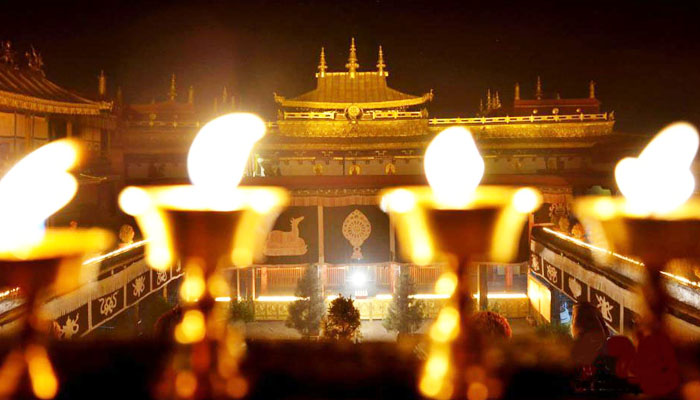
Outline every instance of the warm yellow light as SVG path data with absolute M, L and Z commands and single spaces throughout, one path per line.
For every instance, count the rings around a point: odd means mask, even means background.
M 517 189 L 513 197 L 513 205 L 516 210 L 517 211 L 525 214 L 533 212 L 539 206 L 540 202 L 540 197 L 539 193 L 535 190 L 531 188 L 526 188 Z
M 146 258 L 149 264 L 154 268 L 158 270 L 163 270 L 169 268 L 173 261 L 172 243 L 168 234 L 168 228 L 166 224 L 166 220 L 147 191 L 137 187 L 127 187 L 120 193 L 118 201 L 121 209 L 126 213 L 137 218 L 140 226 L 144 234 L 148 239 L 148 244 L 146 248 Z
M 193 397 L 196 391 L 198 384 L 197 378 L 193 372 L 188 370 L 178 372 L 175 378 L 175 390 L 179 398 L 189 398 Z
M 473 194 L 482 178 L 484 171 L 484 162 L 479 153 L 470 131 L 462 127 L 450 127 L 438 134 L 429 145 L 424 156 L 424 165 L 426 177 L 434 193 L 437 202 L 444 207 L 457 208 L 464 208 L 472 199 Z
M 58 389 L 58 381 L 55 374 L 47 353 L 44 347 L 32 344 L 28 346 L 25 352 L 25 356 L 28 368 L 32 390 L 35 396 L 40 399 L 51 399 L 56 396 Z
M 188 265 L 185 269 L 185 276 L 182 284 L 180 288 L 180 297 L 186 302 L 195 302 L 199 300 L 205 292 L 206 288 L 203 269 L 197 265 Z
M 65 139 L 55 141 L 43 146 L 29 154 L 12 167 L 0 181 L 0 250 L 7 250 L 30 246 L 39 242 L 43 236 L 45 220 L 68 203 L 74 196 L 78 187 L 77 181 L 68 171 L 76 165 L 79 155 L 78 143 Z
M 423 374 L 419 383 L 419 389 L 422 394 L 430 398 L 443 399 L 449 398 L 452 393 L 452 385 L 448 376 L 450 370 L 449 351 L 444 345 L 436 344 L 432 344 L 428 358 L 425 364 Z
M 457 286 L 458 278 L 456 274 L 452 272 L 443 272 L 439 277 L 435 284 L 435 292 L 440 295 L 451 296 L 454 292 Z
M 391 211 L 399 213 L 404 213 L 414 209 L 416 205 L 416 198 L 414 194 L 408 190 L 404 189 L 396 189 L 383 196 L 380 205 L 383 211 L 387 212 Z
M 185 313 L 181 322 L 175 327 L 175 338 L 177 342 L 184 344 L 195 343 L 203 340 L 206 334 L 205 319 L 203 313 L 197 310 L 190 310 Z
M 430 329 L 430 335 L 431 339 L 437 342 L 445 342 L 453 340 L 459 333 L 459 322 L 460 316 L 459 312 L 456 308 L 449 306 L 442 308 L 437 319 Z
M 667 127 L 657 134 L 637 158 L 628 157 L 618 163 L 615 170 L 616 181 L 620 190 L 627 200 L 628 212 L 639 215 L 662 214 L 672 211 L 686 202 L 692 194 L 695 187 L 695 181 L 690 168 L 698 148 L 699 140 L 697 131 L 693 126 L 687 123 L 676 123 Z
M 221 201 L 223 205 L 227 206 L 227 200 L 233 193 L 242 178 L 251 151 L 255 143 L 264 136 L 266 128 L 264 121 L 254 114 L 244 113 L 232 113 L 217 118 L 204 125 L 195 138 L 190 148 L 187 161 L 188 173 L 192 183 L 210 196 L 212 202 Z

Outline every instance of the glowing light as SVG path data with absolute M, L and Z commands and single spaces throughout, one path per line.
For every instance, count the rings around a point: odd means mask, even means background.
M 175 380 L 175 390 L 178 396 L 182 398 L 188 398 L 193 397 L 196 391 L 198 385 L 197 378 L 193 372 L 189 371 L 181 371 L 176 374 Z
M 530 213 L 534 211 L 539 206 L 540 200 L 540 196 L 538 192 L 531 188 L 522 188 L 517 190 L 513 197 L 513 203 L 514 207 L 518 212 L 523 213 Z
M 210 195 L 229 197 L 241 180 L 251 151 L 256 142 L 265 135 L 266 125 L 257 115 L 246 113 L 232 113 L 217 118 L 207 123 L 199 132 L 195 138 L 189 150 L 187 162 L 189 177 L 193 184 Z
M 294 301 L 302 299 L 301 297 L 291 296 L 260 296 L 255 300 L 263 302 L 287 302 Z
M 446 379 L 450 371 L 449 350 L 443 346 L 438 344 L 433 344 L 431 348 L 430 353 L 424 367 L 423 375 L 419 383 L 419 389 L 423 395 L 433 398 L 442 399 L 446 399 L 450 397 L 452 393 L 452 387 L 449 379 Z
M 205 292 L 206 288 L 203 269 L 198 265 L 188 264 L 185 269 L 185 276 L 180 289 L 180 297 L 187 302 L 195 302 L 199 300 Z
M 68 171 L 76 165 L 79 155 L 78 143 L 66 139 L 55 141 L 43 146 L 26 156 L 11 168 L 0 182 L 0 250 L 7 250 L 30 246 L 39 242 L 43 236 L 45 220 L 70 202 L 77 190 L 78 184 L 75 178 Z
M 224 296 L 220 297 L 216 297 L 215 300 L 217 302 L 228 302 L 232 301 L 232 298 L 229 296 Z
M 454 292 L 457 286 L 458 282 L 458 278 L 456 274 L 452 272 L 443 272 L 439 277 L 435 284 L 435 293 L 442 295 L 451 296 Z
M 144 246 L 149 240 L 143 240 L 136 242 L 130 244 L 108 253 L 98 256 L 89 259 L 83 262 L 83 265 L 88 265 L 93 263 L 97 263 L 109 258 L 122 254 L 136 248 Z
M 367 281 L 367 276 L 365 272 L 361 271 L 356 271 L 351 277 L 350 279 L 353 285 L 357 287 L 363 287 L 366 285 Z
M 566 235 L 548 228 L 543 228 L 544 231 L 548 233 L 575 244 L 603 254 L 608 255 L 639 266 L 644 267 L 644 263 L 612 251 L 587 243 L 575 238 Z M 669 278 L 690 286 L 700 287 L 700 282 L 695 282 L 681 276 L 664 271 L 660 271 L 661 274 Z
M 396 189 L 383 196 L 380 205 L 383 211 L 387 212 L 391 211 L 399 213 L 405 213 L 415 208 L 416 204 L 416 198 L 413 193 L 405 189 Z
M 690 168 L 698 148 L 699 138 L 696 129 L 688 123 L 676 123 L 667 127 L 657 134 L 637 158 L 628 157 L 618 163 L 615 170 L 615 177 L 620 190 L 627 200 L 628 212 L 641 215 L 656 214 L 663 214 L 672 211 L 686 202 L 692 194 L 695 186 L 695 181 Z
M 484 162 L 479 153 L 470 131 L 462 127 L 452 127 L 444 130 L 433 139 L 426 151 L 424 158 L 424 164 L 426 177 L 434 193 L 436 200 L 445 207 L 458 208 L 464 208 L 472 199 L 473 194 L 482 178 L 484 171 Z
M 393 297 L 393 295 L 391 294 L 378 294 L 374 297 L 378 300 L 391 300 Z
M 206 333 L 205 324 L 205 319 L 203 313 L 197 310 L 190 310 L 185 313 L 181 322 L 175 327 L 175 338 L 177 342 L 184 344 L 196 343 L 204 339 Z
M 474 382 L 469 385 L 467 392 L 467 400 L 486 400 L 488 397 L 488 390 L 487 386 L 480 382 Z
M 459 312 L 456 308 L 449 306 L 443 308 L 440 312 L 437 319 L 430 329 L 430 336 L 433 341 L 444 343 L 453 340 L 459 333 L 459 321 L 460 317 Z
M 38 399 L 51 399 L 55 397 L 58 390 L 58 381 L 55 374 L 47 353 L 44 347 L 37 345 L 29 345 L 25 351 L 25 356 L 27 364 L 33 393 Z

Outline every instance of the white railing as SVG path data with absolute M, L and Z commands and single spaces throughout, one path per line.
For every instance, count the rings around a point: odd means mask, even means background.
M 429 125 L 473 125 L 496 124 L 523 123 L 560 122 L 602 121 L 613 120 L 612 115 L 608 113 L 602 113 L 600 114 L 591 114 L 559 115 L 557 114 L 551 115 L 510 116 L 492 117 L 449 118 L 433 118 L 429 119 Z

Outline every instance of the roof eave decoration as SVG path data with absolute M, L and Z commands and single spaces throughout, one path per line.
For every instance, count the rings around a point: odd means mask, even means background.
M 295 100 L 289 100 L 282 96 L 274 95 L 275 102 L 283 107 L 296 108 L 323 109 L 330 109 L 343 110 L 352 105 L 365 109 L 377 109 L 398 108 L 419 105 L 432 101 L 433 95 L 432 91 L 419 97 L 407 99 L 373 102 L 319 102 Z
M 4 106 L 17 109 L 35 112 L 40 112 L 54 114 L 83 115 L 98 115 L 112 110 L 113 102 L 107 102 L 73 103 L 43 99 L 4 91 L 0 91 L 0 106 Z

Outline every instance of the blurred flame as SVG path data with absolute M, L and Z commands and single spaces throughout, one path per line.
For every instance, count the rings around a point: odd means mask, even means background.
M 441 274 L 435 284 L 435 290 L 436 294 L 447 296 L 451 296 L 454 292 L 457 287 L 458 281 L 457 275 L 453 272 L 448 271 Z
M 444 206 L 454 208 L 463 208 L 470 202 L 472 196 L 483 176 L 485 166 L 470 131 L 462 127 L 451 127 L 444 130 L 435 137 L 427 148 L 424 158 L 425 174 L 437 201 Z
M 44 347 L 32 344 L 28 346 L 25 352 L 26 361 L 28 366 L 29 375 L 33 392 L 36 397 L 40 399 L 51 399 L 55 397 L 58 390 L 58 381 L 55 374 L 47 353 Z
M 196 391 L 198 384 L 197 378 L 193 372 L 186 370 L 178 372 L 175 378 L 175 390 L 177 394 L 180 398 L 189 398 L 193 397 Z
M 217 118 L 204 125 L 195 138 L 190 148 L 187 161 L 188 172 L 191 182 L 203 191 L 212 196 L 211 200 L 215 201 L 222 197 L 226 199 L 230 197 L 241 180 L 251 151 L 256 142 L 265 135 L 266 127 L 264 121 L 254 114 L 244 113 L 232 113 Z
M 206 334 L 205 320 L 204 315 L 201 311 L 195 310 L 189 310 L 184 315 L 181 322 L 175 327 L 175 337 L 176 341 L 182 344 L 186 344 L 195 343 L 203 340 Z
M 442 308 L 437 319 L 430 329 L 430 335 L 431 339 L 437 342 L 447 342 L 456 338 L 459 333 L 459 326 L 460 316 L 459 312 L 456 308 L 449 306 Z
M 195 302 L 199 300 L 205 292 L 206 288 L 206 285 L 204 277 L 204 270 L 198 263 L 190 262 L 185 268 L 185 276 L 180 289 L 180 297 L 186 302 Z
M 45 220 L 62 208 L 74 197 L 78 187 L 77 181 L 68 171 L 76 165 L 79 155 L 78 143 L 68 139 L 63 139 L 49 143 L 30 153 L 13 166 L 0 181 L 0 250 L 7 250 L 30 246 L 39 242 L 43 236 Z
M 698 149 L 699 140 L 697 131 L 691 124 L 681 122 L 670 125 L 657 134 L 637 158 L 627 157 L 618 163 L 615 170 L 615 175 L 618 186 L 628 203 L 628 211 L 635 214 L 644 215 L 655 213 L 662 214 L 672 211 L 686 202 L 692 194 L 695 186 L 695 181 L 690 168 Z

